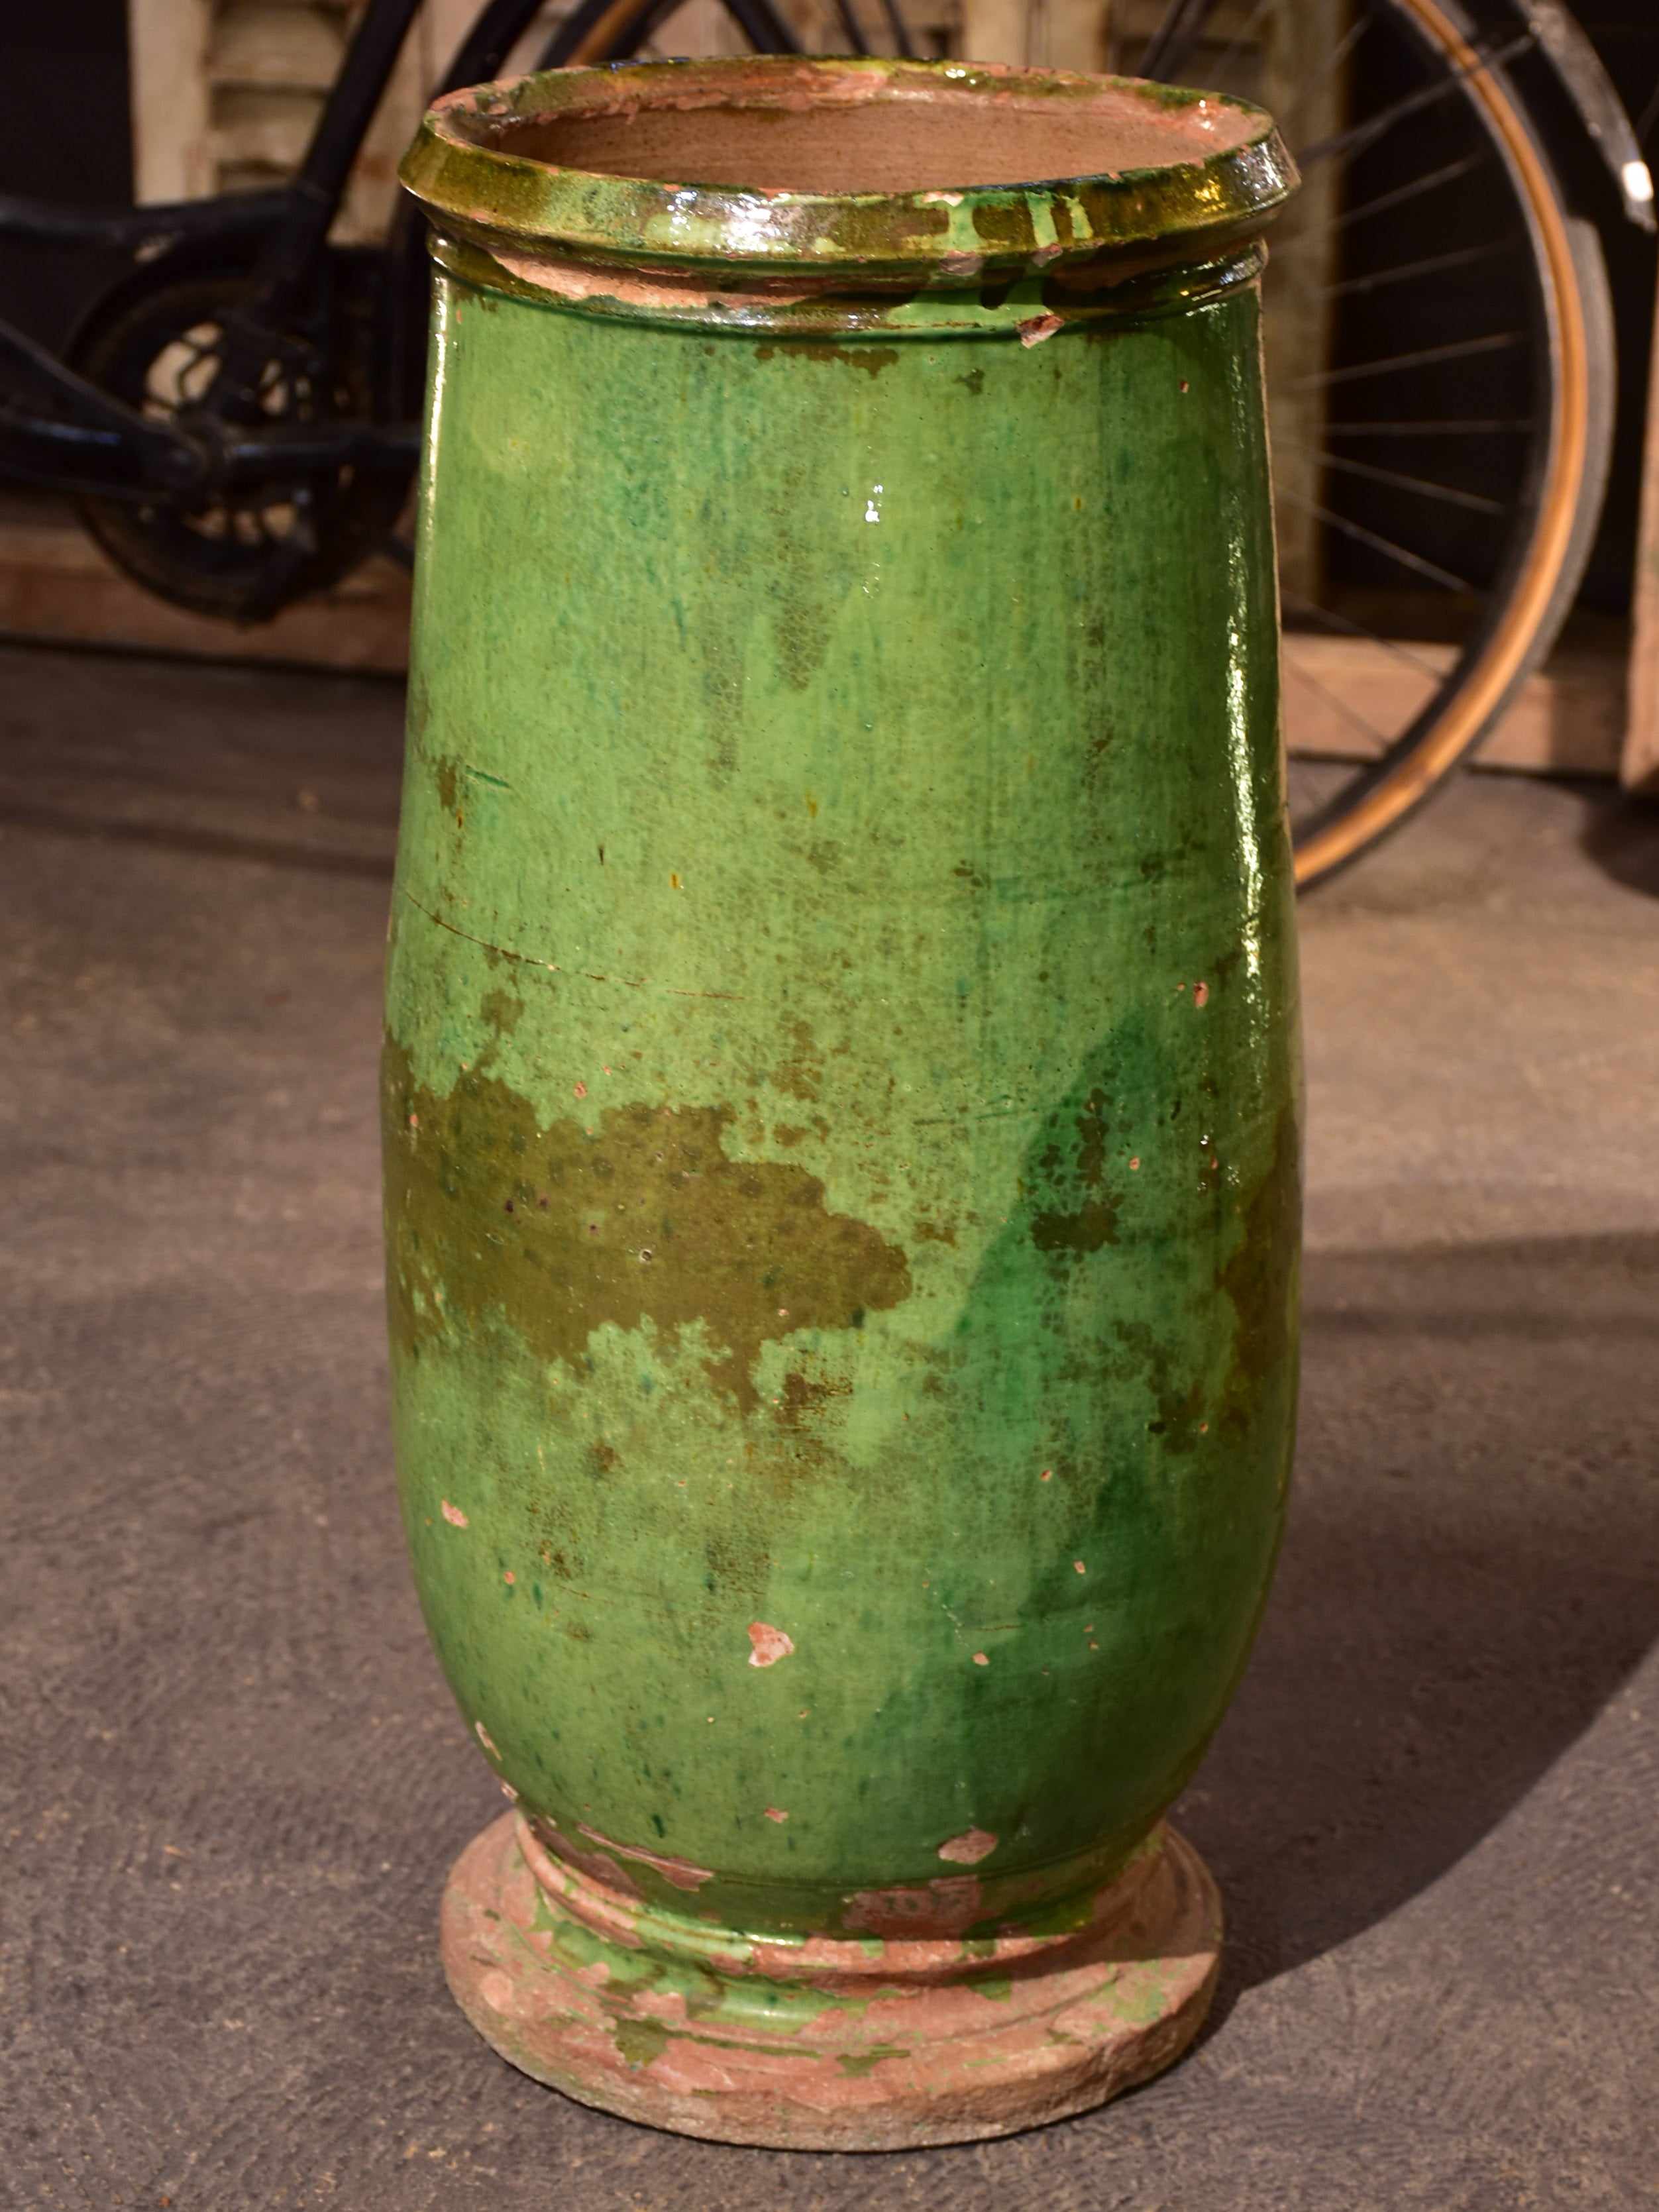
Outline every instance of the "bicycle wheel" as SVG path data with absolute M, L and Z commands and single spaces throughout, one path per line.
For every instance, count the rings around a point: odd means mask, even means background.
M 1335 31 L 1322 51 L 1295 40 L 1285 0 L 1118 0 L 1118 67 L 1257 99 L 1276 112 L 1309 181 L 1270 252 L 1264 318 L 1281 550 L 1288 793 L 1299 884 L 1316 883 L 1400 825 L 1478 744 L 1554 641 L 1587 561 L 1605 486 L 1614 404 L 1611 304 L 1595 230 L 1571 216 L 1506 64 L 1531 47 L 1531 33 L 1484 43 L 1453 0 L 1324 1 Z M 678 0 L 580 0 L 541 58 L 548 67 L 672 52 Z M 794 34 L 769 0 L 726 0 L 749 43 L 763 51 L 794 51 Z M 837 0 L 848 45 L 908 44 L 893 0 L 881 16 Z
M 1274 0 L 1175 0 L 1150 36 L 1119 52 L 1123 66 L 1259 98 L 1275 111 L 1308 180 L 1303 203 L 1271 246 L 1265 322 L 1282 555 L 1288 779 L 1299 882 L 1317 882 L 1399 825 L 1476 745 L 1553 643 L 1587 560 L 1605 485 L 1614 400 L 1611 313 L 1598 240 L 1569 210 L 1505 64 L 1526 51 L 1529 35 L 1484 46 L 1453 0 L 1362 0 L 1322 53 L 1273 56 Z

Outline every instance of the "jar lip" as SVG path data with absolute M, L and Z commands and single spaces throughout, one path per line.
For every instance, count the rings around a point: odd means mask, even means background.
M 735 274 L 811 270 L 822 276 L 951 285 L 1060 264 L 1068 274 L 1099 258 L 1155 244 L 1207 253 L 1224 240 L 1256 233 L 1296 188 L 1297 173 L 1269 115 L 1235 98 L 1127 79 L 993 65 L 883 58 L 753 56 L 555 70 L 447 94 L 429 111 L 399 174 L 441 228 L 477 240 L 550 248 L 582 258 Z M 679 164 L 700 112 L 735 118 L 767 115 L 767 155 L 686 159 L 684 166 L 809 173 L 808 184 L 683 180 L 623 173 L 606 144 L 642 117 L 654 125 L 660 166 Z M 896 189 L 812 189 L 810 170 L 839 164 L 823 118 L 859 115 L 868 138 L 872 111 L 897 112 L 907 125 L 872 157 L 899 179 Z M 946 182 L 964 122 L 970 136 L 1001 138 L 1001 155 L 967 160 L 968 167 L 1018 165 L 1021 147 L 1068 151 L 1117 142 L 1130 161 L 1019 181 Z M 597 165 L 580 167 L 550 158 L 563 138 Z

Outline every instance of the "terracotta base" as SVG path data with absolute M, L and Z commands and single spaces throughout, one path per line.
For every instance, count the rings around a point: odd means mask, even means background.
M 749 1938 L 644 1905 L 551 1856 L 518 1814 L 507 1814 L 481 1833 L 456 1862 L 442 1905 L 442 1955 L 451 1989 L 465 2015 L 497 2051 L 521 2069 L 580 2101 L 656 2127 L 723 2142 L 802 2149 L 890 2150 L 1002 2136 L 1094 2107 L 1167 2068 L 1196 2035 L 1213 1994 L 1220 1950 L 1220 1902 L 1212 1878 L 1191 1845 L 1162 1826 L 1125 1873 L 1096 1895 L 1092 1917 L 1073 1933 L 967 1944 L 957 1939 L 781 1942 Z

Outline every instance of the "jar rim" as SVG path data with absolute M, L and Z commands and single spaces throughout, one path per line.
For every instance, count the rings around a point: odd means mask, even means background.
M 1155 249 L 1160 260 L 1204 258 L 1225 243 L 1253 237 L 1295 189 L 1297 173 L 1269 115 L 1235 98 L 1132 79 L 961 63 L 847 58 L 749 56 L 549 71 L 447 94 L 429 111 L 399 173 L 440 230 L 483 245 L 547 250 L 581 260 L 744 276 L 810 271 L 823 280 L 952 288 L 1035 272 L 1109 283 L 1112 261 Z M 1125 157 L 1031 179 L 1000 173 L 973 182 L 973 169 L 1005 172 L 1042 153 Z M 813 189 L 856 173 L 863 162 L 883 189 Z M 629 167 L 701 168 L 707 180 L 628 173 Z M 967 167 L 970 181 L 948 183 L 952 162 Z

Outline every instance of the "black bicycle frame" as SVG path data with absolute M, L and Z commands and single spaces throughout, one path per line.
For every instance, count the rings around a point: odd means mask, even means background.
M 0 239 L 53 246 L 121 249 L 137 264 L 165 262 L 183 250 L 222 247 L 247 254 L 253 289 L 244 308 L 227 322 L 227 340 L 213 387 L 187 425 L 152 421 L 90 384 L 12 325 L 0 319 L 0 473 L 14 480 L 118 497 L 195 499 L 288 469 L 305 471 L 353 466 L 406 468 L 417 454 L 418 430 L 410 422 L 343 422 L 318 426 L 262 422 L 254 394 L 270 355 L 270 334 L 313 282 L 354 162 L 413 20 L 420 0 L 369 0 L 295 178 L 276 189 L 116 211 L 70 210 L 0 195 Z M 418 224 L 401 217 L 386 249 L 392 391 L 410 344 L 423 338 L 422 241 Z M 494 78 L 537 13 L 540 0 L 489 0 L 446 74 L 442 90 Z
M 381 391 L 388 419 L 313 426 L 263 422 L 257 396 L 275 332 L 315 280 L 353 164 L 419 6 L 419 0 L 368 0 L 296 177 L 276 189 L 111 212 L 64 210 L 0 195 L 0 239 L 50 246 L 121 249 L 139 265 L 210 247 L 247 253 L 252 289 L 242 309 L 228 317 L 213 385 L 186 423 L 154 422 L 94 386 L 9 323 L 0 319 L 0 474 L 15 480 L 112 496 L 192 501 L 290 469 L 408 468 L 416 453 L 416 426 L 395 418 L 425 331 L 424 244 L 417 220 L 400 210 L 385 252 Z M 1621 108 L 1582 32 L 1556 0 L 1509 0 L 1573 96 L 1588 130 L 1620 182 L 1630 218 L 1652 227 L 1651 190 Z M 536 15 L 540 0 L 488 0 L 439 87 L 444 91 L 495 78 Z M 1143 64 L 1157 74 L 1171 68 L 1201 31 L 1218 0 L 1169 0 Z M 796 50 L 772 0 L 728 0 L 750 40 L 761 52 Z M 602 39 L 613 0 L 582 0 L 542 60 L 566 60 L 587 33 Z

